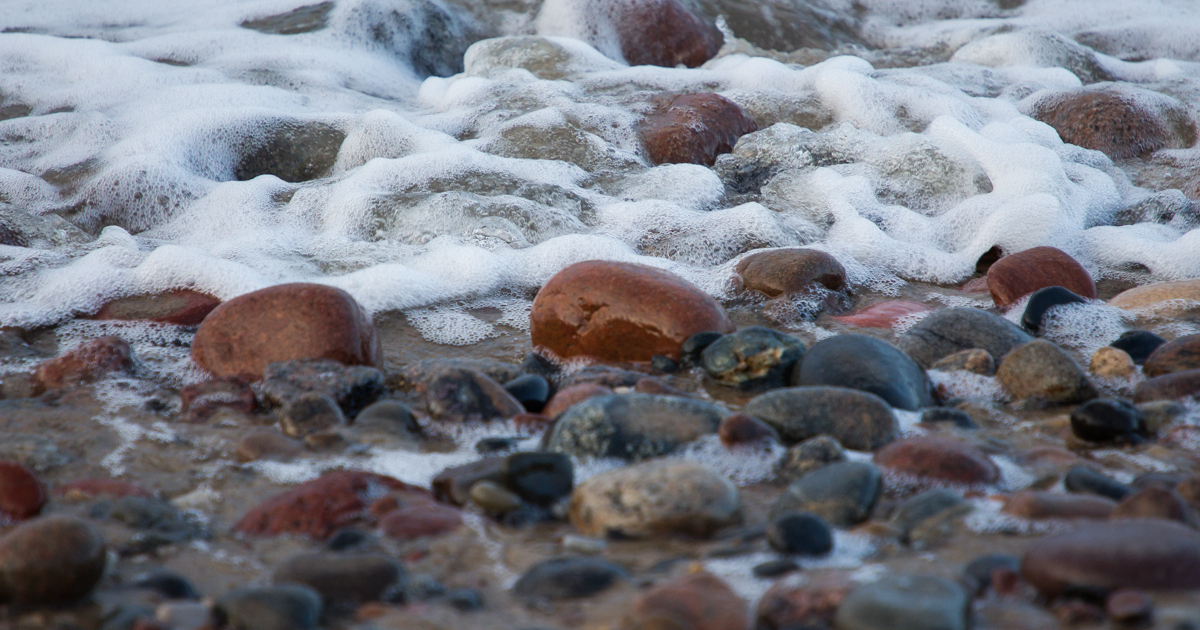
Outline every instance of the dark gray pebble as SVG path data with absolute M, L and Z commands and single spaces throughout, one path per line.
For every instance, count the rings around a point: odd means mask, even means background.
M 504 384 L 503 386 L 516 400 L 522 404 L 527 411 L 534 413 L 540 412 L 549 399 L 551 392 L 550 383 L 543 377 L 536 374 L 526 374 Z
M 1085 466 L 1077 465 L 1068 470 L 1063 480 L 1065 488 L 1070 492 L 1079 493 L 1089 493 L 1119 501 L 1132 492 L 1128 486 L 1093 470 Z
M 246 587 L 229 592 L 217 600 L 214 607 L 214 614 L 219 626 L 232 630 L 310 630 L 317 627 L 322 611 L 321 596 L 311 587 L 292 584 L 265 587 Z
M 1135 364 L 1141 365 L 1158 347 L 1166 343 L 1166 340 L 1151 332 L 1142 330 L 1131 330 L 1123 333 L 1109 346 L 1125 351 L 1131 357 Z
M 564 454 L 547 452 L 524 452 L 513 454 L 507 457 L 501 466 L 501 473 L 504 485 L 525 500 L 538 505 L 547 506 L 570 494 L 574 486 L 574 472 L 572 460 Z
M 1073 433 L 1081 439 L 1093 442 L 1112 442 L 1117 441 L 1137 443 L 1141 441 L 1146 432 L 1145 422 L 1141 413 L 1132 403 L 1117 399 L 1097 399 L 1084 404 L 1072 411 L 1070 418 Z
M 793 512 L 774 518 L 766 532 L 767 539 L 771 546 L 780 552 L 804 555 L 823 555 L 829 553 L 833 548 L 834 543 L 832 530 L 827 522 L 815 514 L 799 512 Z
M 302 584 L 310 587 L 320 594 L 327 606 L 342 605 L 357 605 L 365 602 L 386 600 L 403 591 L 405 574 L 399 563 L 381 554 L 342 552 L 319 552 L 303 554 L 289 558 L 275 568 L 272 577 L 275 584 Z
M 694 334 L 684 341 L 681 347 L 681 363 L 684 368 L 689 368 L 701 365 L 702 352 L 710 345 L 724 335 L 714 331 L 707 331 Z
M 793 374 L 793 386 L 835 386 L 861 390 L 877 395 L 893 407 L 912 411 L 934 405 L 933 386 L 923 368 L 901 350 L 884 340 L 861 334 L 843 334 L 817 342 L 806 354 Z
M 1029 299 L 1022 317 L 1022 325 L 1029 331 L 1035 335 L 1040 334 L 1044 316 L 1053 308 L 1069 304 L 1086 304 L 1087 300 L 1081 296 L 1061 286 L 1052 286 L 1040 289 L 1032 294 Z
M 628 579 L 629 575 L 625 569 L 610 562 L 596 558 L 574 557 L 561 557 L 547 560 L 533 566 L 517 581 L 513 588 L 515 595 L 528 600 L 556 600 L 580 598 L 589 596 L 609 588 L 619 581 Z
M 922 410 L 920 421 L 928 424 L 949 423 L 959 428 L 968 429 L 975 429 L 977 426 L 972 419 L 969 414 L 959 409 L 943 407 L 932 407 Z

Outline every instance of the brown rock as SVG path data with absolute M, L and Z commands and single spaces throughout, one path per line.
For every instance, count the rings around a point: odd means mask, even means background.
M 1135 386 L 1133 399 L 1135 403 L 1140 403 L 1157 400 L 1170 400 L 1200 397 L 1200 368 L 1181 372 L 1177 372 L 1148 379 L 1139 383 Z
M 982 349 L 974 348 L 953 353 L 939 360 L 930 367 L 931 370 L 937 370 L 945 372 L 956 371 L 964 371 L 985 376 L 991 376 L 995 374 L 995 362 L 990 353 Z
M 227 377 L 196 383 L 186 386 L 180 391 L 181 403 L 181 420 L 192 422 L 202 422 L 209 418 L 221 408 L 230 408 L 246 415 L 253 413 L 256 405 L 255 394 L 245 382 L 237 377 Z
M 960 484 L 983 484 L 997 482 L 1000 477 L 1000 469 L 978 448 L 960 440 L 935 436 L 920 436 L 894 441 L 878 450 L 874 456 L 875 463 L 883 468 L 920 479 Z
M 1108 519 L 1118 503 L 1109 499 L 1092 495 L 1038 491 L 1023 491 L 1012 495 L 1006 501 L 1001 512 L 1030 520 L 1055 519 Z
M 453 422 L 489 421 L 499 418 L 510 418 L 525 411 L 524 407 L 502 386 L 480 372 L 463 368 L 448 368 L 434 376 L 425 387 L 426 406 L 432 419 Z
M 736 413 L 725 417 L 718 427 L 718 435 L 725 446 L 732 446 L 744 444 L 778 442 L 780 441 L 778 432 L 770 426 L 758 419 L 742 413 Z
M 1152 284 L 1128 289 L 1109 300 L 1108 304 L 1121 309 L 1151 312 L 1162 317 L 1177 317 L 1200 311 L 1200 279 Z
M 131 370 L 133 366 L 131 349 L 128 343 L 116 336 L 106 336 L 89 341 L 62 355 L 42 362 L 34 370 L 35 379 L 44 389 L 53 389 L 73 386 L 93 382 L 112 372 Z
M 842 323 L 865 328 L 893 328 L 898 320 L 908 316 L 933 310 L 932 307 L 915 302 L 903 300 L 892 300 L 871 305 L 845 316 L 834 316 L 833 319 Z
M 799 248 L 783 248 L 754 252 L 740 260 L 735 269 L 745 289 L 756 291 L 769 297 L 804 292 L 817 284 L 833 291 L 841 290 L 845 285 L 845 269 L 833 256 L 823 251 Z
M 145 320 L 187 326 L 199 325 L 207 315 L 222 302 L 218 299 L 206 294 L 188 289 L 179 289 L 155 295 L 144 295 L 121 298 L 106 303 L 93 317 L 102 320 Z
M 736 103 L 716 94 L 686 94 L 673 97 L 664 97 L 659 108 L 643 120 L 639 128 L 639 135 L 651 164 L 688 163 L 712 166 L 718 155 L 730 152 L 740 136 L 758 130 L 754 120 Z
M 657 353 L 679 361 L 681 344 L 693 334 L 704 331 L 733 332 L 735 328 L 722 307 L 711 297 L 681 278 L 667 272 L 637 264 L 602 261 L 588 261 L 572 265 L 551 278 L 535 298 L 531 314 L 531 341 L 535 347 L 544 348 L 562 358 L 588 356 L 607 361 L 648 361 Z
M 477 482 L 486 480 L 502 484 L 504 480 L 503 467 L 505 456 L 493 456 L 466 464 L 445 469 L 433 478 L 431 486 L 434 495 L 437 500 L 461 506 L 467 504 L 471 487 Z
M 760 599 L 755 612 L 756 627 L 762 630 L 784 630 L 792 628 L 831 628 L 838 606 L 858 584 L 840 573 L 827 574 L 805 580 L 794 578 L 783 579 L 772 586 Z
M 235 459 L 240 462 L 246 462 L 266 459 L 284 461 L 290 460 L 304 451 L 304 447 L 302 443 L 287 437 L 276 431 L 270 430 L 258 430 L 247 434 L 240 439 L 235 450 Z
M 637 598 L 627 624 L 629 630 L 654 630 L 668 628 L 683 630 L 749 630 L 749 605 L 720 579 L 707 572 L 699 572 L 686 575 L 654 587 Z
M 1089 365 L 1090 372 L 1099 377 L 1110 378 L 1125 378 L 1134 373 L 1136 367 L 1130 355 L 1124 351 L 1110 346 L 1100 347 L 1092 356 Z
M 1058 404 L 1067 404 L 1087 401 L 1097 396 L 1097 391 L 1088 379 L 1084 371 L 1069 354 L 1051 342 L 1040 338 L 1012 350 L 1005 356 L 996 372 L 996 378 L 1007 393 L 1017 400 L 1031 399 Z
M 0 526 L 8 525 L 34 517 L 40 513 L 46 502 L 46 490 L 33 471 L 21 464 L 13 461 L 0 461 Z
M 1190 511 L 1185 501 L 1175 492 L 1167 488 L 1151 486 L 1142 489 L 1126 497 L 1117 505 L 1112 514 L 1112 519 L 1141 518 L 1157 518 L 1185 523 L 1189 521 Z
M 0 540 L 0 600 L 29 605 L 59 605 L 73 602 L 89 594 L 102 577 L 107 560 L 107 552 L 103 537 L 94 527 L 85 521 L 71 517 L 56 516 L 32 520 L 6 533 Z
M 63 484 L 54 489 L 55 495 L 75 500 L 100 496 L 118 498 L 129 496 L 151 498 L 152 494 L 146 489 L 132 483 L 110 479 L 83 479 Z
M 205 318 L 194 337 L 191 354 L 194 361 L 218 377 L 238 376 L 248 381 L 260 380 L 269 363 L 307 359 L 333 359 L 347 365 L 369 365 L 382 368 L 382 351 L 371 318 L 351 296 L 342 290 L 319 284 L 297 283 L 273 286 L 237 297 L 220 305 Z
M 370 501 L 390 490 L 414 497 L 428 497 L 428 492 L 387 476 L 361 471 L 336 471 L 326 473 L 316 479 L 296 486 L 265 501 L 249 511 L 235 526 L 235 530 L 244 534 L 272 536 L 284 533 L 304 534 L 320 539 L 326 538 L 335 531 L 362 518 Z
M 1195 131 L 1184 105 L 1176 100 L 1158 93 L 1110 85 L 1101 88 L 1089 87 L 1049 95 L 1038 100 L 1033 107 L 1032 117 L 1048 124 L 1056 130 L 1064 142 L 1101 151 L 1113 159 L 1129 158 L 1150 153 L 1162 148 L 1186 148 L 1195 143 Z
M 1151 353 L 1144 363 L 1144 373 L 1149 377 L 1153 377 L 1200 368 L 1200 333 L 1177 338 L 1161 345 Z
M 1109 617 L 1118 622 L 1125 623 L 1133 623 L 1148 620 L 1153 612 L 1153 602 L 1147 594 L 1141 591 L 1130 589 L 1119 589 L 1109 594 L 1105 602 L 1105 610 Z
M 678 0 L 643 0 L 606 6 L 623 8 L 614 18 L 614 24 L 625 61 L 631 65 L 653 65 L 673 68 L 681 64 L 690 68 L 699 66 L 717 54 L 721 46 L 722 36 L 712 23 L 690 10 Z
M 1024 296 L 1046 287 L 1061 286 L 1085 298 L 1096 298 L 1095 285 L 1090 275 L 1074 258 L 1057 248 L 1042 246 L 1029 249 L 1006 256 L 992 265 L 987 274 L 989 290 L 996 305 L 1003 308 L 1009 306 Z
M 463 524 L 460 509 L 430 501 L 410 501 L 384 516 L 380 522 L 380 529 L 389 537 L 398 540 L 410 540 L 425 536 L 434 536 L 453 531 Z

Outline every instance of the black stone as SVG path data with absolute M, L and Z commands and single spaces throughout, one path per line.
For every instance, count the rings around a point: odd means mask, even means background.
M 402 403 L 392 400 L 382 400 L 369 405 L 360 412 L 354 420 L 352 427 L 355 433 L 376 432 L 389 435 L 414 436 L 421 433 L 421 428 L 409 408 Z
M 527 439 L 523 437 L 490 437 L 479 440 L 475 445 L 475 449 L 477 453 L 485 455 L 497 453 L 512 448 L 521 442 Z
M 679 371 L 680 367 L 680 363 L 664 355 L 653 355 L 651 358 L 651 366 L 656 370 L 663 373 L 674 373 Z
M 554 520 L 554 516 L 548 508 L 532 504 L 524 501 L 519 507 L 504 513 L 499 519 L 501 523 L 508 527 L 516 528 L 523 527 Z
M 522 404 L 527 411 L 534 413 L 540 412 L 549 399 L 551 390 L 548 380 L 536 374 L 525 374 L 503 385 L 504 389 L 508 391 L 514 398 Z
M 684 341 L 681 347 L 681 363 L 684 368 L 689 368 L 701 365 L 701 355 L 704 350 L 724 334 L 712 331 L 707 331 L 694 334 Z
M 755 397 L 743 407 L 743 413 L 761 420 L 776 430 L 786 446 L 821 435 L 829 435 L 847 448 L 859 450 L 874 450 L 894 440 L 899 432 L 892 409 L 885 400 L 871 393 L 842 387 L 793 387 L 773 390 Z
M 1096 399 L 1078 407 L 1071 413 L 1070 420 L 1073 432 L 1079 438 L 1093 442 L 1112 442 L 1116 441 L 1141 442 L 1146 430 L 1143 414 L 1131 403 L 1116 399 Z
M 574 483 L 574 474 L 572 460 L 565 454 L 548 452 L 524 452 L 513 454 L 507 457 L 501 466 L 501 473 L 505 485 L 523 499 L 537 505 L 550 505 L 571 493 Z
M 1129 354 L 1135 364 L 1142 365 L 1149 356 L 1160 346 L 1166 343 L 1166 340 L 1151 332 L 1142 330 L 1131 330 L 1123 333 L 1110 346 L 1124 351 Z
M 944 423 L 951 423 L 957 427 L 967 429 L 974 429 L 978 427 L 973 421 L 969 414 L 959 409 L 943 407 L 931 407 L 922 410 L 920 422 L 929 424 Z
M 167 571 L 156 571 L 136 576 L 131 582 L 131 586 L 141 589 L 153 590 L 166 599 L 173 600 L 192 600 L 199 599 L 201 595 L 187 579 L 177 574 Z
M 306 392 L 314 392 L 326 395 L 334 400 L 348 419 L 354 419 L 359 412 L 378 399 L 384 391 L 384 376 L 377 368 L 362 366 L 346 366 L 331 359 L 307 359 L 269 364 L 264 373 L 264 379 L 259 387 L 264 401 L 273 406 L 280 406 Z
M 325 546 L 329 551 L 342 551 L 353 548 L 362 544 L 369 540 L 369 536 L 365 533 L 359 530 L 349 527 L 340 529 L 336 532 L 326 541 Z
M 390 591 L 402 591 L 406 574 L 399 563 L 383 555 L 374 553 L 345 553 L 317 552 L 291 557 L 276 567 L 273 573 L 273 581 L 277 584 L 299 584 L 309 586 L 319 594 L 327 606 L 357 605 L 369 601 L 387 600 Z
M 1126 485 L 1084 466 L 1078 465 L 1068 470 L 1063 480 L 1065 488 L 1070 492 L 1093 494 L 1119 501 L 1128 495 L 1132 493 L 1132 489 Z
M 924 370 L 900 349 L 881 339 L 860 334 L 843 334 L 817 342 L 806 354 L 793 374 L 793 385 L 810 386 L 824 385 L 846 387 L 876 394 L 894 408 L 913 411 L 934 405 L 933 386 Z
M 292 584 L 265 587 L 245 587 L 230 592 L 218 599 L 214 606 L 213 613 L 218 627 L 261 630 L 310 630 L 317 627 L 322 611 L 321 596 L 311 587 Z
M 767 539 L 771 546 L 780 552 L 807 555 L 824 555 L 833 549 L 833 537 L 832 530 L 827 522 L 815 514 L 799 512 L 793 512 L 779 517 L 773 520 L 767 530 Z
M 962 581 L 969 591 L 977 597 L 982 596 L 990 586 L 993 572 L 998 569 L 1006 569 L 1015 572 L 1019 572 L 1020 558 L 1005 554 L 989 554 L 974 559 L 963 569 Z
M 447 599 L 451 606 L 460 611 L 467 612 L 476 611 L 482 609 L 484 605 L 483 597 L 479 590 L 470 588 L 454 589 L 447 593 Z
M 528 600 L 560 600 L 586 597 L 602 591 L 610 587 L 618 581 L 628 579 L 629 575 L 625 569 L 610 562 L 596 558 L 570 557 L 561 557 L 547 560 L 533 566 L 517 581 L 513 588 L 515 595 Z
M 1022 317 L 1022 324 L 1027 330 L 1036 335 L 1040 333 L 1043 317 L 1051 308 L 1062 305 L 1079 303 L 1086 304 L 1087 300 L 1081 296 L 1061 286 L 1053 286 L 1040 289 L 1032 294 L 1029 299 Z
M 804 356 L 805 346 L 798 338 L 772 329 L 759 326 L 750 326 L 720 337 L 705 348 L 701 354 L 701 363 L 707 374 L 719 382 L 746 390 L 758 391 L 781 387 L 786 383 L 794 365 Z
M 757 565 L 752 568 L 752 573 L 755 577 L 762 578 L 767 578 L 776 577 L 800 570 L 800 566 L 793 560 L 789 558 L 784 558 L 765 562 Z

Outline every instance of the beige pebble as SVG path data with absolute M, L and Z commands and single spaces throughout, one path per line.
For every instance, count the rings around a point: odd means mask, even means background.
M 1134 373 L 1135 365 L 1129 354 L 1117 348 L 1106 346 L 1098 349 L 1092 356 L 1089 368 L 1094 375 L 1107 378 L 1124 378 Z

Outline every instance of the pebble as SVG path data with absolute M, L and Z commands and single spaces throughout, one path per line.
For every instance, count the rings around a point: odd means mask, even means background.
M 0 461 L 0 526 L 8 525 L 35 517 L 40 514 L 46 503 L 47 497 L 46 489 L 34 472 L 22 464 L 12 461 Z
M 495 381 L 480 372 L 464 368 L 448 368 L 432 376 L 425 388 L 425 402 L 431 419 L 446 422 L 483 422 L 510 418 L 525 411 L 521 403 Z
M 1147 430 L 1152 434 L 1156 434 L 1172 425 L 1187 412 L 1187 407 L 1175 401 L 1165 400 L 1158 400 L 1135 405 L 1143 417 Z
M 49 516 L 28 521 L 5 533 L 0 539 L 0 600 L 35 606 L 68 604 L 87 596 L 99 582 L 104 572 L 108 556 L 104 539 L 100 532 L 87 521 L 65 516 Z
M 815 556 L 827 554 L 834 548 L 833 533 L 828 523 L 818 515 L 804 512 L 791 512 L 772 519 L 767 529 L 766 537 L 770 545 L 779 552 L 784 553 Z
M 272 573 L 272 579 L 275 584 L 299 584 L 311 587 L 319 594 L 327 607 L 338 605 L 357 605 L 370 601 L 386 601 L 402 591 L 405 574 L 398 562 L 378 553 L 330 552 L 300 554 L 287 559 L 275 567 Z
M 503 456 L 485 457 L 485 458 L 466 464 L 445 469 L 432 479 L 431 486 L 434 497 L 439 501 L 461 506 L 467 503 L 471 487 L 481 481 L 487 480 L 503 485 L 503 475 L 502 468 L 505 460 Z
M 1030 520 L 1057 519 L 1106 519 L 1111 516 L 1117 503 L 1110 499 L 1091 494 L 1058 493 L 1043 491 L 1023 491 L 1012 495 L 1006 500 L 1002 509 L 1003 513 Z
M 827 465 L 806 474 L 790 484 L 771 506 L 770 513 L 773 517 L 790 512 L 809 512 L 820 516 L 834 527 L 847 527 L 866 521 L 878 499 L 882 488 L 882 478 L 879 470 L 867 462 L 847 461 Z
M 1151 353 L 1145 361 L 1143 369 L 1146 376 L 1152 377 L 1195 369 L 1200 369 L 1200 333 L 1176 338 L 1161 345 Z
M 1066 404 L 1083 402 L 1097 396 L 1097 392 L 1084 371 L 1072 357 L 1056 345 L 1046 340 L 1038 339 L 1012 350 L 1002 361 L 996 373 L 996 379 L 1010 396 L 1018 400 L 1031 400 L 1055 404 Z
M 1107 346 L 1097 349 L 1093 354 L 1089 363 L 1089 371 L 1097 377 L 1113 379 L 1123 379 L 1132 375 L 1136 370 L 1136 365 L 1130 355 L 1123 351 L 1114 347 Z
M 289 438 L 274 430 L 255 430 L 243 436 L 237 443 L 234 455 L 236 460 L 242 463 L 266 459 L 270 460 L 287 461 L 292 459 L 304 451 L 303 443 Z
M 136 576 L 129 582 L 132 587 L 140 589 L 152 590 L 168 600 L 195 600 L 200 598 L 200 594 L 187 578 L 173 572 L 162 570 L 158 570 Z
M 849 593 L 839 607 L 835 619 L 835 627 L 839 630 L 966 630 L 969 626 L 970 599 L 960 585 L 941 577 L 924 575 L 894 575 L 885 577 L 878 581 L 861 585 Z
M 800 565 L 794 560 L 790 558 L 779 558 L 781 559 L 772 560 L 761 563 L 754 566 L 751 571 L 754 576 L 761 579 L 767 579 L 781 576 L 801 569 Z
M 1095 285 L 1089 273 L 1070 255 L 1054 247 L 1039 246 L 1004 256 L 989 268 L 987 275 L 989 290 L 996 305 L 1002 308 L 1008 307 L 1023 297 L 1041 289 L 1058 286 L 1082 298 L 1092 299 L 1096 297 Z M 1060 293 L 1059 298 L 1065 297 Z
M 254 391 L 241 379 L 233 377 L 208 380 L 188 385 L 180 390 L 181 408 L 180 419 L 187 422 L 202 422 L 207 420 L 220 410 L 224 408 L 232 409 L 245 415 L 253 414 L 257 404 Z
M 379 528 L 388 537 L 396 540 L 405 541 L 428 536 L 436 536 L 454 531 L 464 524 L 460 509 L 427 500 L 416 500 L 404 504 L 397 509 L 388 512 L 379 520 Z
M 1132 492 L 1129 487 L 1109 477 L 1099 473 L 1085 466 L 1076 465 L 1069 469 L 1063 479 L 1064 487 L 1071 492 L 1092 494 L 1119 501 Z
M 962 581 L 976 598 L 984 595 L 993 582 L 992 577 L 997 569 L 1014 572 L 1019 571 L 1020 563 L 1020 558 L 1006 554 L 988 554 L 974 559 L 965 566 L 962 576 Z
M 569 266 L 554 276 L 542 287 L 534 301 L 530 317 L 530 333 L 533 346 L 547 350 L 564 359 L 576 356 L 590 356 L 603 361 L 648 361 L 656 354 L 678 359 L 683 342 L 692 335 L 703 331 L 734 332 L 734 327 L 722 307 L 709 295 L 685 280 L 671 273 L 639 264 L 602 261 L 586 261 Z
M 311 435 L 325 433 L 345 425 L 347 420 L 335 401 L 326 395 L 314 392 L 307 392 L 287 401 L 281 410 L 279 416 L 280 427 L 284 434 L 296 438 L 304 438 Z
M 833 316 L 832 319 L 844 324 L 865 328 L 874 328 L 889 329 L 894 327 L 900 319 L 931 311 L 931 307 L 920 303 L 903 300 L 892 300 L 874 304 L 858 310 L 848 315 Z
M 936 361 L 929 369 L 945 372 L 962 371 L 992 377 L 995 373 L 995 360 L 986 350 L 975 348 L 952 353 Z
M 463 612 L 470 612 L 481 610 L 484 606 L 483 595 L 478 589 L 468 588 L 451 589 L 446 595 L 447 600 L 450 605 L 457 610 Z
M 383 362 L 381 346 L 371 318 L 349 294 L 337 288 L 317 284 L 295 283 L 273 286 L 236 297 L 221 304 L 208 315 L 197 331 L 192 344 L 191 356 L 196 363 L 218 377 L 239 376 L 249 381 L 259 380 L 270 363 L 302 359 L 332 359 L 347 365 L 364 365 L 382 368 Z
M 574 405 L 590 398 L 612 394 L 612 388 L 590 383 L 584 383 L 559 389 L 543 409 L 542 413 L 550 418 L 557 418 Z
M 322 603 L 320 595 L 311 587 L 295 584 L 286 584 L 273 586 L 240 588 L 225 594 L 215 601 L 213 613 L 219 627 L 235 630 L 311 630 L 317 627 L 322 613 Z
M 751 444 L 767 444 L 780 442 L 780 435 L 773 427 L 758 419 L 743 413 L 735 413 L 725 417 L 718 427 L 718 435 L 722 443 L 728 447 Z
M 1103 592 L 1121 588 L 1157 590 L 1180 590 L 1200 588 L 1200 533 L 1178 523 L 1157 519 L 1123 519 L 1105 522 L 1086 523 L 1066 532 L 1037 539 L 1026 548 L 1022 561 L 1021 576 L 1047 597 L 1054 597 L 1069 589 L 1074 591 Z
M 937 436 L 918 436 L 895 441 L 877 451 L 874 456 L 874 462 L 884 469 L 920 480 L 969 485 L 996 483 L 1000 478 L 1000 470 L 990 458 L 975 446 L 960 440 Z
M 701 355 L 701 363 L 708 375 L 722 384 L 749 390 L 775 389 L 784 385 L 792 369 L 804 354 L 805 346 L 800 340 L 792 336 L 762 326 L 750 326 L 719 338 L 705 348 Z
M 1147 379 L 1137 384 L 1134 389 L 1133 402 L 1140 403 L 1162 400 L 1177 400 L 1187 398 L 1194 399 L 1200 397 L 1200 369 L 1172 373 Z
M 545 406 L 549 399 L 551 391 L 549 382 L 542 376 L 535 374 L 526 374 L 503 384 L 504 389 L 511 395 L 528 411 L 535 413 L 540 412 Z
M 642 630 L 658 629 L 685 630 L 750 630 L 749 605 L 721 579 L 705 571 L 688 574 L 657 585 L 638 596 L 627 619 L 630 627 Z
M 755 610 L 756 627 L 764 629 L 817 628 L 831 628 L 838 608 L 856 584 L 840 572 L 818 574 L 812 577 L 797 575 L 790 576 L 778 581 L 768 589 L 760 599 Z
M 208 314 L 220 304 L 220 300 L 207 294 L 188 289 L 177 289 L 161 293 L 124 297 L 107 302 L 92 317 L 99 320 L 118 320 L 131 321 L 144 320 L 181 326 L 198 326 Z
M 343 470 L 328 472 L 311 481 L 300 484 L 261 503 L 246 513 L 234 526 L 235 531 L 254 536 L 272 536 L 284 533 L 304 534 L 322 540 L 327 538 L 337 530 L 362 517 L 371 498 L 390 491 L 402 492 L 415 497 L 428 496 L 425 491 L 388 476 L 362 471 Z
M 1124 291 L 1108 301 L 1108 305 L 1123 309 L 1148 312 L 1162 318 L 1180 318 L 1196 311 L 1200 302 L 1200 279 L 1150 284 L 1137 287 Z
M 546 443 L 546 450 L 577 456 L 616 457 L 628 460 L 639 460 L 667 454 L 702 436 L 715 433 L 725 413 L 714 404 L 699 400 L 642 394 L 610 395 L 588 399 L 572 407 L 557 420 Z
M 560 557 L 546 560 L 531 566 L 517 581 L 513 587 L 514 594 L 525 600 L 553 601 L 588 597 L 629 579 L 629 573 L 623 568 L 608 561 L 596 558 L 578 557 Z
M 1111 517 L 1115 519 L 1130 518 L 1155 518 L 1169 520 L 1189 524 L 1193 517 L 1187 503 L 1173 490 L 1161 487 L 1151 486 L 1142 489 L 1122 499 L 1113 511 Z
M 723 333 L 712 331 L 705 331 L 693 335 L 687 338 L 681 346 L 680 355 L 680 360 L 682 367 L 689 368 L 700 365 L 703 351 L 714 342 L 724 336 Z
M 743 407 L 743 412 L 765 422 L 777 431 L 785 444 L 794 444 L 822 434 L 830 436 L 848 449 L 873 451 L 898 437 L 899 430 L 896 419 L 887 402 L 875 394 L 843 387 L 813 386 L 778 389 L 758 395 Z
M 1005 319 L 989 312 L 972 308 L 944 308 L 936 311 L 919 321 L 897 340 L 896 345 L 915 360 L 922 367 L 927 369 L 942 358 L 957 352 L 977 348 L 987 351 L 996 361 L 1002 361 L 1011 350 L 1032 340 L 1028 333 Z
M 208 605 L 198 602 L 166 602 L 159 605 L 155 610 L 154 619 L 170 630 L 202 630 L 213 627 L 212 612 Z M 130 630 L 140 630 L 136 625 Z
M 755 291 L 771 298 L 783 295 L 805 293 L 817 285 L 832 291 L 841 291 L 846 285 L 846 271 L 836 258 L 824 251 L 799 248 L 781 248 L 777 249 L 755 251 L 742 258 L 735 267 L 735 272 L 740 279 L 744 289 Z
M 1126 624 L 1142 622 L 1150 619 L 1153 613 L 1153 602 L 1147 594 L 1141 591 L 1130 589 L 1119 589 L 1110 593 L 1105 600 L 1105 611 L 1110 618 L 1117 622 Z
M 607 542 L 601 539 L 582 536 L 571 534 L 567 534 L 562 537 L 561 544 L 564 551 L 580 554 L 594 555 L 602 552 L 608 547 Z
M 1050 310 L 1056 307 L 1072 304 L 1086 304 L 1087 300 L 1070 290 L 1060 286 L 1049 286 L 1035 291 L 1030 295 L 1021 319 L 1023 326 L 1034 335 L 1040 334 L 1044 318 Z
M 1080 439 L 1098 443 L 1121 442 L 1139 443 L 1148 433 L 1144 419 L 1140 411 L 1130 402 L 1117 399 L 1097 399 L 1088 402 L 1072 411 L 1070 421 L 1073 434 Z
M 1166 342 L 1166 340 L 1151 332 L 1143 330 L 1131 330 L 1123 333 L 1109 346 L 1126 352 L 1135 364 L 1142 365 L 1155 350 Z
M 741 518 L 741 500 L 737 487 L 726 477 L 694 462 L 655 460 L 599 474 L 578 485 L 571 496 L 569 514 L 572 525 L 584 535 L 603 536 L 615 534 L 636 538 L 678 533 L 707 537 L 720 528 L 737 523 Z
M 780 461 L 778 467 L 778 473 L 784 480 L 794 480 L 807 473 L 833 463 L 845 461 L 846 457 L 845 451 L 837 440 L 825 435 L 820 435 L 799 443 L 791 447 Z
M 574 484 L 574 467 L 570 458 L 560 453 L 542 452 L 520 452 L 507 456 L 502 462 L 500 472 L 504 485 L 523 499 L 537 505 L 548 506 L 571 494 Z
M 891 517 L 890 522 L 900 533 L 900 541 L 911 544 L 915 540 L 920 540 L 924 537 L 916 533 L 920 530 L 928 528 L 935 523 L 943 523 L 950 519 L 970 512 L 972 508 L 961 496 L 951 490 L 943 488 L 936 488 L 923 492 L 905 500 L 897 506 Z
M 644 118 L 639 125 L 638 134 L 651 164 L 694 164 L 712 166 L 718 155 L 731 152 L 739 137 L 757 130 L 757 124 L 738 104 L 720 95 L 711 93 L 693 93 L 678 95 L 662 95 L 657 100 L 655 111 Z M 720 330 L 714 327 L 709 327 L 701 330 Z
M 922 410 L 920 421 L 922 424 L 933 425 L 947 423 L 959 428 L 968 429 L 975 429 L 977 426 L 969 414 L 959 409 L 943 407 L 932 407 Z
M 133 368 L 133 355 L 129 344 L 121 338 L 113 336 L 105 336 L 86 342 L 59 356 L 39 363 L 33 370 L 35 383 L 38 389 L 57 389 L 95 382 L 108 374 L 116 372 L 130 372 Z
M 1102 84 L 1043 94 L 1032 103 L 1030 115 L 1054 128 L 1064 142 L 1103 152 L 1114 160 L 1147 155 L 1161 148 L 1187 148 L 1195 142 L 1195 131 L 1183 103 L 1162 93 L 1111 83 Z
M 364 408 L 377 400 L 384 393 L 384 378 L 382 373 L 374 367 L 355 365 L 348 366 L 332 359 L 305 359 L 270 363 L 264 371 L 263 381 L 258 387 L 264 402 L 272 406 L 285 406 L 289 401 L 309 392 L 326 395 L 335 402 L 348 419 L 354 419 Z
M 877 338 L 859 334 L 842 334 L 820 341 L 812 346 L 794 372 L 793 386 L 835 386 L 861 390 L 877 395 L 893 407 L 906 410 L 914 410 L 934 405 L 932 384 L 923 369 L 896 346 Z
M 422 430 L 408 406 L 394 400 L 383 400 L 371 404 L 365 408 L 355 417 L 351 429 L 355 435 L 374 434 L 401 437 L 413 437 L 421 434 Z
M 415 361 L 404 366 L 397 372 L 388 375 L 387 388 L 406 392 L 413 391 L 422 394 L 426 391 L 430 382 L 439 375 L 451 369 L 465 369 L 481 373 L 498 383 L 508 382 L 517 378 L 524 374 L 525 367 L 509 363 L 488 359 L 462 358 L 435 358 Z M 525 362 L 531 371 L 538 373 L 543 370 L 558 371 L 546 365 L 548 360 L 533 352 L 527 354 Z

